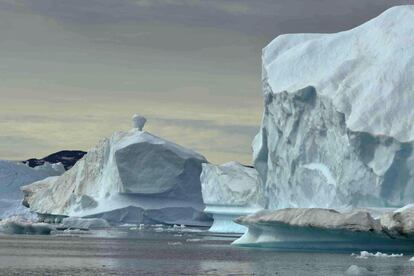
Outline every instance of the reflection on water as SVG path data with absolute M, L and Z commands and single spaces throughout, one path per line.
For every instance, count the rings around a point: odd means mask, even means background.
M 341 275 L 352 264 L 364 267 L 372 271 L 377 275 L 414 275 L 414 263 L 407 260 L 412 256 L 407 256 L 400 258 L 380 258 L 358 259 L 347 254 L 281 252 L 266 250 L 239 248 L 230 246 L 233 236 L 213 236 L 203 231 L 187 229 L 165 229 L 160 232 L 156 232 L 151 229 L 144 230 L 124 228 L 90 232 L 88 234 L 70 235 L 63 233 L 53 236 L 0 236 L 0 275 L 60 275 L 187 275 L 330 275 Z

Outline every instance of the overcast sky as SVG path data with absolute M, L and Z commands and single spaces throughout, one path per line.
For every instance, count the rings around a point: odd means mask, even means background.
M 414 0 L 399 1 L 387 0 L 248 0 L 241 1 L 225 0 L 35 0 L 0 0 L 0 159 L 23 159 L 43 156 L 62 149 L 87 149 L 94 146 L 97 141 L 117 130 L 129 130 L 131 116 L 136 112 L 149 118 L 146 129 L 157 135 L 192 148 L 206 156 L 210 161 L 219 163 L 234 160 L 251 163 L 251 141 L 259 128 L 262 108 L 261 79 L 261 49 L 280 33 L 335 32 L 354 27 L 375 16 L 391 6 L 410 3 L 414 4 Z

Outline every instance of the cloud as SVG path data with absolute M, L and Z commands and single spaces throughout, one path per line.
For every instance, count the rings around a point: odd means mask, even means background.
M 414 3 L 414 0 L 254 0 L 34 0 L 0 0 L 0 30 L 3 40 L 0 47 L 0 127 L 3 136 L 0 140 L 0 157 L 19 159 L 36 156 L 40 157 L 61 149 L 87 149 L 95 145 L 97 141 L 117 130 L 129 128 L 132 113 L 141 113 L 149 118 L 147 129 L 156 134 L 201 152 L 213 162 L 219 163 L 234 160 L 249 163 L 251 156 L 250 143 L 260 123 L 262 95 L 260 89 L 260 50 L 280 33 L 305 32 L 334 32 L 353 27 L 377 15 L 389 7 L 397 4 Z
M 0 135 L 0 159 L 13 160 L 17 160 L 21 158 L 22 160 L 27 158 L 21 153 L 28 152 L 36 152 L 41 151 L 48 147 L 48 142 L 44 140 L 35 138 L 29 136 L 13 135 Z
M 166 6 L 187 7 L 202 9 L 208 8 L 227 13 L 234 14 L 248 14 L 255 9 L 253 9 L 251 4 L 238 1 L 231 0 L 227 1 L 214 1 L 192 0 L 145 0 L 130 0 L 130 2 L 140 7 L 151 8 Z
M 230 133 L 234 134 L 235 133 L 242 135 L 248 135 L 252 137 L 257 133 L 259 129 L 259 125 L 242 125 L 235 123 L 231 123 L 227 122 L 225 123 L 221 123 L 217 121 L 209 120 L 186 119 L 176 118 L 168 118 L 150 117 L 149 119 L 154 122 L 163 125 L 173 125 L 179 127 L 185 128 L 185 127 L 194 129 L 195 130 L 204 129 L 213 130 L 217 130 L 226 134 Z

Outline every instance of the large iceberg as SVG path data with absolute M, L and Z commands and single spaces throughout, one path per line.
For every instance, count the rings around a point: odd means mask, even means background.
M 0 219 L 3 219 L 13 215 L 18 215 L 26 213 L 27 211 L 21 204 L 21 199 L 22 195 L 20 189 L 20 187 L 39 180 L 52 176 L 56 176 L 60 175 L 65 171 L 63 165 L 60 163 L 55 164 L 45 163 L 42 165 L 35 168 L 32 168 L 22 163 L 18 162 L 0 160 Z
M 264 192 L 268 202 L 267 208 L 274 209 L 293 207 L 318 207 L 339 209 L 349 207 L 398 207 L 414 202 L 414 108 L 414 6 L 398 6 L 388 10 L 376 18 L 352 30 L 331 34 L 288 34 L 277 37 L 263 51 L 263 85 L 265 108 L 260 132 L 253 141 L 254 163 L 264 184 Z
M 111 138 L 100 141 L 97 146 L 89 151 L 85 157 L 76 163 L 74 167 L 59 177 L 46 179 L 21 188 L 25 195 L 24 204 L 47 220 L 54 217 L 59 218 L 65 216 L 106 218 L 109 222 L 124 223 L 119 214 L 131 221 L 135 219 L 134 223 L 157 223 L 199 225 L 211 226 L 211 219 L 202 213 L 204 206 L 201 194 L 200 175 L 202 168 L 202 164 L 208 162 L 204 157 L 193 151 L 141 130 L 146 121 L 142 117 L 134 116 L 133 120 L 134 128 L 128 132 L 115 132 Z
M 356 210 L 342 213 L 332 209 L 312 208 L 288 208 L 274 211 L 269 210 L 261 211 L 251 215 L 239 218 L 235 221 L 248 227 L 248 231 L 240 238 L 233 243 L 234 245 L 265 247 L 270 247 L 279 249 L 314 250 L 324 250 L 357 251 L 366 250 L 390 252 L 414 252 L 414 232 L 411 224 L 414 219 L 414 210 L 410 209 L 401 213 L 386 213 L 379 219 L 374 218 L 368 211 Z M 399 220 L 402 216 L 405 220 Z
M 214 222 L 209 231 L 213 232 L 244 233 L 246 228 L 233 222 L 234 219 L 242 215 L 249 215 L 262 209 L 266 206 L 263 190 L 263 186 L 258 175 L 257 171 L 253 168 L 245 166 L 233 161 L 222 165 L 204 164 L 201 176 L 202 193 L 204 202 L 206 206 L 205 212 L 213 215 Z

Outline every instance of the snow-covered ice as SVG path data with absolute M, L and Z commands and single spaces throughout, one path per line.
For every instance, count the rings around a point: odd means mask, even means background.
M 414 202 L 414 108 L 414 27 L 414 6 L 397 6 L 386 11 L 379 16 L 352 30 L 329 34 L 288 34 L 277 37 L 263 51 L 263 73 L 262 77 L 265 107 L 260 131 L 253 141 L 254 164 L 264 184 L 264 192 L 268 202 L 267 208 L 272 209 L 295 207 L 345 208 L 350 207 L 397 207 Z
M 235 224 L 233 220 L 239 216 L 251 214 L 266 207 L 263 190 L 263 186 L 259 178 L 257 171 L 253 168 L 244 166 L 242 164 L 233 161 L 222 165 L 203 164 L 203 169 L 200 177 L 201 181 L 203 200 L 206 205 L 205 212 L 212 214 L 214 219 L 213 225 L 210 229 L 211 232 L 240 233 L 245 233 L 246 227 Z
M 203 163 L 208 162 L 202 155 L 144 131 L 135 128 L 128 132 L 115 132 L 111 138 L 100 141 L 96 147 L 90 150 L 84 158 L 76 163 L 74 167 L 61 176 L 40 181 L 22 188 L 25 195 L 25 203 L 32 211 L 42 214 L 65 216 L 94 217 L 105 219 L 109 222 L 117 224 L 130 223 L 138 224 L 147 222 L 154 223 L 201 225 L 211 225 L 211 220 L 202 212 L 205 206 L 202 201 L 200 178 Z

